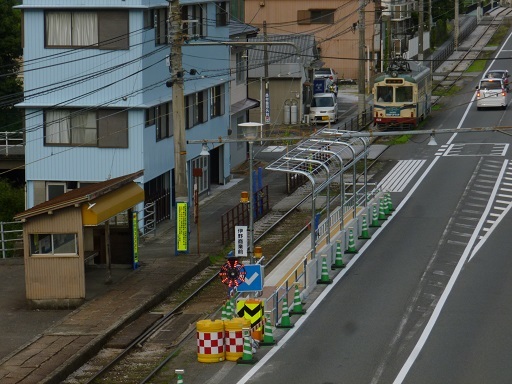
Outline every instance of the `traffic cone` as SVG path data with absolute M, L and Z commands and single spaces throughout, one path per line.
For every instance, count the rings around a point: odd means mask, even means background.
M 263 341 L 259 344 L 262 346 L 268 346 L 275 345 L 276 343 L 273 336 L 272 330 L 272 326 L 270 321 L 270 317 L 269 313 L 265 313 L 264 330 L 264 334 Z
M 227 320 L 231 320 L 233 317 L 233 310 L 231 306 L 231 300 L 227 299 L 225 307 L 226 307 L 226 318 Z
M 335 263 L 331 265 L 331 269 L 340 269 L 345 268 L 345 265 L 343 261 L 343 256 L 341 248 L 341 242 L 339 241 L 337 241 L 336 250 Z
M 388 209 L 391 213 L 392 212 L 394 211 L 393 203 L 392 205 L 391 195 L 390 192 L 386 192 L 385 196 L 387 197 L 387 201 Z
M 387 218 L 385 211 L 385 205 L 384 198 L 381 197 L 379 200 L 379 212 L 378 219 L 381 220 L 386 220 Z
M 355 246 L 355 242 L 352 228 L 349 228 L 349 235 L 348 248 L 346 252 L 347 253 L 349 253 L 354 254 L 358 252 Z
M 366 219 L 366 215 L 362 215 L 362 227 L 361 236 L 359 236 L 359 239 L 370 239 L 370 237 L 369 233 Z
M 243 329 L 244 336 L 243 355 L 237 360 L 237 364 L 254 364 L 257 360 L 257 358 L 253 356 L 253 352 L 250 334 L 250 330 L 248 329 Z
M 372 221 L 370 227 L 380 227 L 381 225 L 378 220 L 378 217 L 376 204 L 373 205 L 372 216 Z
M 322 262 L 321 277 L 318 281 L 317 279 L 317 284 L 331 284 L 332 282 L 332 280 L 330 279 L 327 267 L 327 262 L 325 254 L 323 257 L 322 255 Z
M 295 325 L 291 325 L 289 313 L 287 300 L 286 296 L 283 297 L 282 310 L 282 314 L 280 323 L 275 327 L 280 328 L 291 328 Z
M 229 320 L 228 316 L 227 315 L 226 307 L 228 306 L 228 302 L 226 302 L 224 306 L 222 308 L 221 316 L 221 320 L 224 321 Z
M 388 217 L 391 214 L 389 210 L 388 202 L 388 198 L 387 198 L 386 194 L 384 194 L 382 200 L 383 198 L 384 208 L 384 212 Z
M 298 315 L 306 313 L 302 306 L 302 302 L 301 302 L 299 289 L 298 284 L 295 284 L 294 301 L 293 309 L 290 312 L 291 315 Z
M 237 313 L 236 306 L 236 302 L 235 298 L 231 298 L 230 302 L 231 310 L 231 319 L 239 317 Z
M 183 378 L 184 370 L 180 369 L 176 369 L 175 372 L 175 373 L 177 376 L 177 384 L 184 384 Z

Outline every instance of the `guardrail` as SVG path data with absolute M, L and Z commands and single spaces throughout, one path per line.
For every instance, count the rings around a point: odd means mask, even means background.
M 0 251 L 3 259 L 18 256 L 23 256 L 23 234 L 22 223 L 18 221 L 13 222 L 0 222 Z
M 380 204 L 379 197 L 383 195 L 381 190 L 377 188 L 373 188 L 370 192 L 364 193 L 365 187 L 359 189 L 347 199 L 343 207 L 338 207 L 330 214 L 330 229 L 328 220 L 326 219 L 321 222 L 316 232 L 318 237 L 316 242 L 317 246 L 321 250 L 326 247 L 334 248 L 335 241 L 322 245 L 322 243 L 326 240 L 328 231 L 338 231 L 335 237 L 340 237 L 346 250 L 346 230 L 340 228 L 344 227 L 348 228 L 355 227 L 357 235 L 360 231 L 359 216 L 370 213 L 371 201 L 378 201 Z M 311 290 L 316 284 L 316 277 L 319 269 L 320 257 L 315 258 L 318 262 L 314 263 L 312 248 L 308 250 L 298 261 L 296 267 L 289 272 L 284 278 L 284 282 L 275 289 L 265 300 L 266 306 L 271 313 L 275 324 L 281 316 L 282 302 L 284 297 L 290 298 L 290 291 L 297 283 L 304 288 L 304 292 Z M 334 264 L 334 252 L 328 249 L 327 254 L 329 265 Z M 356 199 L 356 207 L 360 208 L 359 212 L 354 212 L 354 199 Z M 343 222 L 348 221 L 347 226 L 340 224 L 343 216 Z M 288 303 L 292 302 L 288 299 Z
M 18 132 L 0 132 L 0 155 L 10 156 L 8 155 L 13 154 L 17 155 L 20 154 L 20 150 L 24 151 L 24 145 L 23 134 Z

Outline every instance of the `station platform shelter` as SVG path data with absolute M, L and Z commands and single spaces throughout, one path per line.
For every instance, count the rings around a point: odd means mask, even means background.
M 138 239 L 137 218 L 131 208 L 144 200 L 144 190 L 134 180 L 143 175 L 143 170 L 135 173 L 88 185 L 68 192 L 31 208 L 15 216 L 15 219 L 23 221 L 23 234 L 26 298 L 31 308 L 75 308 L 85 301 L 85 272 L 86 264 L 103 264 L 110 268 L 112 264 L 128 264 L 136 262 Z

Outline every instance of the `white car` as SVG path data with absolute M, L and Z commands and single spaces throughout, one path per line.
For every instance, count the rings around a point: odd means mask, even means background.
M 310 108 L 310 112 L 309 114 L 311 123 L 327 123 L 331 122 L 334 123 L 338 121 L 338 106 L 337 99 L 334 93 L 316 93 L 313 97 Z
M 479 85 L 476 87 L 477 91 L 477 110 L 481 110 L 482 108 L 486 108 L 499 107 L 506 110 L 507 104 L 507 91 L 505 85 L 501 79 L 493 79 L 485 78 L 479 81 Z

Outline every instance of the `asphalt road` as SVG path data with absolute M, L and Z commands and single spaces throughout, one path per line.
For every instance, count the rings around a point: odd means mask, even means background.
M 406 145 L 395 147 L 385 153 L 389 161 L 420 161 L 422 165 L 402 191 L 392 191 L 397 211 L 359 253 L 357 260 L 320 294 L 313 307 L 281 345 L 248 372 L 238 383 L 416 383 L 512 383 L 512 365 L 510 359 L 512 348 L 512 302 L 508 297 L 512 287 L 512 272 L 508 229 L 512 220 L 509 210 L 512 206 L 512 168 L 509 163 L 512 138 L 500 133 L 484 132 L 480 133 L 435 135 L 439 147 L 426 146 L 426 139 L 416 136 Z M 437 129 L 463 127 L 508 126 L 512 118 L 512 108 L 480 111 L 471 102 L 478 77 L 467 79 L 462 91 L 444 102 L 442 110 L 435 113 L 424 128 Z M 509 51 L 512 44 L 508 41 L 502 59 L 491 68 L 512 68 Z

